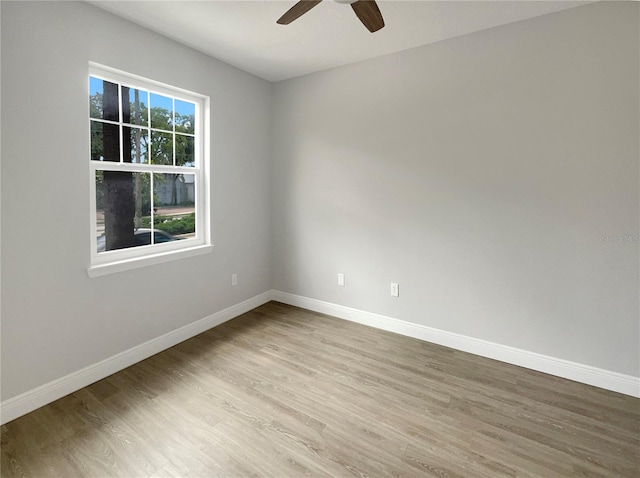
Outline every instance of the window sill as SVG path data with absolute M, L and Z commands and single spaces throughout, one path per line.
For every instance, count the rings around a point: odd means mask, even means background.
M 156 254 L 113 262 L 91 266 L 87 269 L 87 273 L 90 278 L 98 277 L 114 273 L 140 268 L 171 261 L 209 253 L 213 250 L 213 245 L 199 245 L 191 248 L 168 252 L 164 252 Z

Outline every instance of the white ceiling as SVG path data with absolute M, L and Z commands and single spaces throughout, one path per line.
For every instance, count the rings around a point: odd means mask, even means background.
M 253 74 L 271 81 L 278 81 L 415 47 L 505 24 L 589 3 L 589 1 L 460 1 L 456 0 L 432 1 L 377 0 L 386 25 L 382 30 L 372 34 L 359 22 L 350 6 L 326 0 L 289 25 L 285 26 L 276 24 L 276 20 L 298 0 L 227 0 L 129 1 L 89 0 L 92 4 L 164 35 Z

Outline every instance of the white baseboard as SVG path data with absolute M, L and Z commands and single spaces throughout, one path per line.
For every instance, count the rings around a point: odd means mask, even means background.
M 365 325 L 385 330 L 489 358 L 609 390 L 640 398 L 640 378 L 581 364 L 483 340 L 441 330 L 343 306 L 279 291 L 271 291 L 272 300 L 322 313 Z
M 5 423 L 65 396 L 162 351 L 264 304 L 271 300 L 271 292 L 266 292 L 235 305 L 149 341 L 111 357 L 19 395 L 11 398 L 0 403 L 0 423 Z
M 640 378 L 614 372 L 486 341 L 343 306 L 279 291 L 272 290 L 261 294 L 104 360 L 14 397 L 0 403 L 0 424 L 6 423 L 134 364 L 264 304 L 272 300 L 326 314 L 354 322 L 426 341 L 564 378 L 640 398 Z

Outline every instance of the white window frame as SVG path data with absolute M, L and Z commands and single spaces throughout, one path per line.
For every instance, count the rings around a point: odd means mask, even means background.
M 123 135 L 122 106 L 119 107 L 120 113 L 119 123 L 121 141 L 120 152 L 120 162 L 100 161 L 90 160 L 90 221 L 90 264 L 87 270 L 89 277 L 95 277 L 212 252 L 210 228 L 210 211 L 209 130 L 210 102 L 209 97 L 91 62 L 87 78 L 87 85 L 90 76 L 133 88 L 139 89 L 195 104 L 194 167 L 129 163 L 122 162 L 123 149 L 122 145 Z M 95 174 L 99 170 L 108 171 L 149 172 L 153 182 L 153 173 L 168 173 L 191 174 L 195 175 L 194 188 L 194 200 L 196 215 L 196 232 L 195 237 L 177 241 L 101 252 L 97 252 L 96 222 L 96 193 Z M 91 122 L 87 100 L 87 138 L 90 138 Z M 119 86 L 119 97 L 123 94 Z

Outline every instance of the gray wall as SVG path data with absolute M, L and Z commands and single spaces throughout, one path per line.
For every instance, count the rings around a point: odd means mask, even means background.
M 273 199 L 274 289 L 389 316 L 399 319 L 634 376 L 640 375 L 639 349 L 639 120 L 639 4 L 606 3 L 589 5 L 277 84 L 274 99 Z M 400 283 L 400 298 L 390 298 L 389 282 Z M 346 274 L 346 287 L 337 287 L 338 272 Z
M 269 118 L 271 106 L 271 84 L 81 2 L 2 2 L 2 400 L 74 372 L 270 289 L 269 214 Z M 87 117 L 87 77 L 89 60 L 211 96 L 211 145 L 213 253 L 89 280 L 86 269 L 89 264 L 89 151 Z M 239 273 L 239 286 L 230 287 L 231 273 Z

